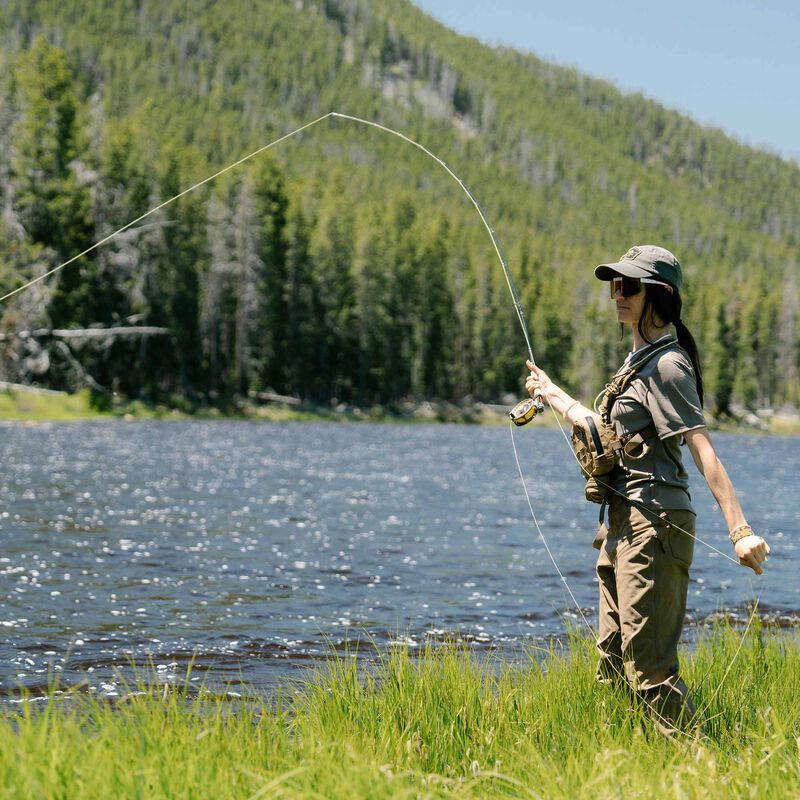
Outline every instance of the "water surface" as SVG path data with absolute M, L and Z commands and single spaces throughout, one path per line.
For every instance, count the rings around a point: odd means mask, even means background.
M 195 679 L 219 683 L 241 679 L 258 687 L 271 687 L 347 640 L 373 641 L 381 648 L 398 641 L 415 649 L 427 640 L 458 636 L 474 645 L 519 654 L 521 645 L 560 635 L 580 618 L 536 531 L 521 487 L 508 429 L 461 426 L 298 423 L 108 421 L 41 425 L 3 424 L 0 498 L 0 693 L 21 685 L 41 688 L 55 672 L 67 686 L 87 677 L 96 691 L 114 696 L 132 664 L 152 663 L 164 680 L 175 680 L 195 658 Z M 697 549 L 688 602 L 689 621 L 698 624 L 725 608 L 741 616 L 748 601 L 758 596 L 762 612 L 788 623 L 798 607 L 796 533 L 800 516 L 795 486 L 800 458 L 800 439 L 717 434 L 714 438 L 752 525 L 768 537 L 774 553 L 761 579 L 700 544 Z M 584 501 L 577 467 L 560 433 L 531 425 L 515 433 L 533 509 L 565 580 L 593 625 L 597 602 L 591 543 L 598 509 Z M 692 465 L 692 492 L 699 516 L 697 535 L 731 555 L 723 518 Z

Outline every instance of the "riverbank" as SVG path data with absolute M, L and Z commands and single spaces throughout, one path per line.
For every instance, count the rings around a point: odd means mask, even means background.
M 438 423 L 496 425 L 508 426 L 508 412 L 517 399 L 506 397 L 507 403 L 488 403 L 465 401 L 459 404 L 440 401 L 419 401 L 407 400 L 386 406 L 378 405 L 362 408 L 341 403 L 334 406 L 325 406 L 305 404 L 294 398 L 264 402 L 240 400 L 225 408 L 179 402 L 174 405 L 146 403 L 140 400 L 112 399 L 98 404 L 87 389 L 73 394 L 0 383 L 0 420 L 38 422 L 120 418 L 129 420 L 142 419 L 247 419 L 273 421 L 363 421 L 387 423 Z M 782 435 L 800 435 L 800 413 L 792 411 L 777 413 L 766 411 L 757 414 L 739 410 L 735 416 L 718 419 L 709 416 L 712 429 L 740 433 L 768 433 Z M 558 428 L 558 423 L 551 411 L 547 410 L 535 420 L 536 426 Z
M 0 719 L 0 784 L 4 796 L 91 798 L 123 797 L 446 798 L 521 797 L 544 798 L 657 797 L 670 798 L 797 797 L 800 792 L 799 726 L 800 652 L 791 639 L 759 629 L 757 622 L 741 645 L 741 632 L 720 626 L 685 659 L 683 673 L 693 690 L 703 722 L 703 742 L 683 737 L 671 742 L 657 735 L 642 708 L 632 708 L 626 694 L 595 683 L 593 645 L 574 636 L 568 649 L 531 650 L 522 666 L 476 659 L 454 645 L 427 650 L 417 657 L 402 649 L 383 655 L 378 667 L 368 671 L 352 658 L 336 658 L 284 696 L 249 695 L 232 700 L 209 694 L 191 694 L 182 686 L 147 684 L 112 704 L 75 692 L 24 704 Z

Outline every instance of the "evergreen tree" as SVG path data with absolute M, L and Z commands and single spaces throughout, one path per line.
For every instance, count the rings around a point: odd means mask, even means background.
M 261 221 L 258 217 L 253 189 L 252 175 L 247 173 L 241 183 L 233 216 L 233 238 L 234 252 L 232 256 L 235 262 L 236 300 L 234 367 L 235 377 L 235 392 L 240 395 L 247 395 L 250 388 L 256 384 L 263 359 L 259 337 L 259 293 L 264 281 L 264 265 L 260 258 L 261 244 Z
M 237 265 L 235 259 L 236 246 L 233 234 L 233 196 L 228 186 L 224 192 L 212 194 L 208 206 L 208 235 L 210 257 L 203 283 L 200 322 L 202 338 L 207 392 L 212 401 L 229 402 L 235 391 L 235 378 L 234 358 L 236 327 L 236 282 Z
M 256 214 L 261 224 L 258 258 L 263 265 L 263 279 L 259 289 L 258 328 L 262 349 L 260 385 L 285 392 L 290 390 L 289 313 L 287 258 L 288 243 L 287 234 L 287 217 L 289 202 L 282 173 L 274 161 L 263 157 L 254 170 L 253 180 Z
M 778 404 L 793 407 L 800 405 L 800 327 L 798 317 L 800 309 L 800 296 L 798 292 L 797 270 L 791 263 L 786 270 L 781 292 L 782 296 L 778 322 L 778 343 L 779 351 L 776 371 L 779 378 L 779 395 Z
M 314 370 L 318 363 L 318 340 L 322 324 L 315 272 L 309 253 L 308 226 L 300 208 L 291 207 L 287 217 L 286 281 L 285 294 L 287 311 L 286 352 L 288 364 L 288 385 L 291 392 L 306 398 L 310 397 L 315 380 Z
M 471 380 L 471 369 L 474 356 L 473 343 L 470 334 L 474 312 L 472 270 L 468 246 L 451 232 L 451 241 L 449 246 L 451 250 L 451 283 L 453 295 L 453 323 L 452 338 L 453 360 L 452 366 L 453 374 L 453 394 L 458 400 L 476 395 L 477 391 Z
M 448 232 L 446 222 L 439 220 L 429 224 L 420 241 L 416 262 L 418 302 L 414 319 L 413 332 L 414 355 L 411 374 L 411 392 L 421 397 L 450 398 L 452 392 L 454 311 L 448 271 L 449 254 L 447 248 Z
M 488 330 L 486 359 L 488 363 L 485 379 L 489 396 L 498 399 L 508 392 L 517 393 L 521 371 L 524 367 L 524 358 L 519 357 L 524 351 L 524 343 L 512 297 L 509 291 L 504 272 L 496 260 L 487 252 L 486 257 L 492 269 L 490 276 L 490 312 L 486 322 Z
M 390 296 L 387 290 L 386 276 L 392 273 L 392 264 L 386 235 L 383 229 L 385 217 L 375 209 L 370 222 L 369 228 L 359 245 L 356 272 L 356 296 L 358 343 L 358 354 L 356 380 L 356 402 L 360 405 L 369 405 L 389 399 L 393 394 L 387 391 L 387 386 L 403 376 L 389 375 L 394 360 L 390 352 L 401 343 L 392 339 L 392 318 L 388 309 Z
M 731 416 L 731 404 L 735 380 L 735 367 L 737 360 L 737 341 L 727 320 L 726 308 L 724 302 L 718 302 L 716 312 L 716 329 L 707 356 L 704 360 L 709 367 L 706 371 L 708 391 L 714 398 L 717 415 Z
M 572 358 L 572 348 L 575 329 L 584 324 L 585 307 L 575 311 L 571 299 L 572 286 L 563 283 L 550 273 L 543 278 L 542 290 L 532 316 L 532 334 L 539 365 L 558 383 L 569 377 L 569 368 Z
M 14 130 L 15 154 L 12 164 L 12 178 L 15 184 L 15 202 L 20 221 L 30 241 L 43 245 L 60 262 L 87 248 L 94 238 L 88 186 L 79 177 L 83 147 L 78 119 L 79 107 L 72 80 L 63 52 L 39 38 L 21 58 L 15 73 L 20 95 L 21 116 Z M 57 290 L 50 304 L 50 315 L 55 326 L 67 326 L 74 323 L 85 325 L 95 321 L 95 312 L 102 309 L 95 265 L 90 257 L 59 273 Z
M 353 272 L 354 246 L 354 223 L 351 213 L 337 205 L 333 196 L 329 196 L 320 221 L 315 227 L 315 234 L 312 246 L 312 257 L 315 267 L 321 319 L 318 337 L 315 375 L 319 376 L 312 395 L 318 400 L 334 399 L 352 402 L 355 377 L 353 366 L 357 363 L 356 299 Z
M 735 376 L 735 392 L 747 409 L 753 411 L 757 408 L 759 388 L 759 371 L 756 354 L 758 347 L 758 321 L 757 308 L 759 299 L 756 287 L 750 287 L 748 292 L 743 294 L 742 302 L 737 309 L 737 343 L 736 348 L 739 355 Z
M 379 265 L 380 333 L 380 367 L 384 376 L 379 398 L 382 403 L 404 397 L 420 388 L 421 396 L 425 396 L 424 386 L 414 388 L 413 383 L 414 362 L 418 353 L 417 346 L 420 342 L 420 328 L 426 324 L 426 316 L 429 271 L 435 265 L 420 262 L 420 234 L 424 221 L 419 218 L 414 198 L 403 192 L 393 198 L 381 219 L 382 229 L 378 232 L 385 240 L 382 258 Z M 446 265 L 438 264 L 434 268 L 442 269 Z
M 140 311 L 135 317 L 150 325 L 168 328 L 171 335 L 148 338 L 139 343 L 138 358 L 142 374 L 142 391 L 151 400 L 167 397 L 176 391 L 185 396 L 191 396 L 199 389 L 202 362 L 199 320 L 199 291 L 198 274 L 205 262 L 205 234 L 206 214 L 202 195 L 196 194 L 179 199 L 150 219 L 139 228 L 132 228 L 128 249 L 133 255 L 134 273 L 132 280 L 136 286 Z M 157 180 L 157 194 L 145 201 L 147 179 L 136 168 L 123 165 L 124 150 L 112 152 L 119 179 L 130 181 L 127 190 L 120 194 L 118 203 L 141 208 L 145 202 L 157 202 L 173 197 L 185 188 L 188 154 L 168 148 L 159 167 L 160 175 Z

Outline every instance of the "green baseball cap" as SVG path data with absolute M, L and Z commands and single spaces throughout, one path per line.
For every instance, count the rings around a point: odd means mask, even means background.
M 598 279 L 608 281 L 618 276 L 637 278 L 651 278 L 661 280 L 680 290 L 682 282 L 682 272 L 680 264 L 675 256 L 669 251 L 664 248 L 653 245 L 639 245 L 631 247 L 616 263 L 598 265 L 595 269 L 595 275 Z

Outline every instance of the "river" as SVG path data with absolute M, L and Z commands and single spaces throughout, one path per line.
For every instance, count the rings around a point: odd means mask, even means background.
M 525 645 L 560 636 L 580 619 L 534 527 L 517 471 L 508 428 L 448 425 L 215 421 L 107 421 L 81 423 L 3 424 L 0 484 L 0 693 L 23 685 L 38 691 L 56 675 L 64 687 L 85 680 L 97 692 L 115 697 L 136 669 L 149 664 L 163 681 L 181 680 L 193 659 L 193 679 L 216 685 L 239 681 L 260 688 L 274 687 L 333 650 L 342 651 L 357 642 L 416 648 L 431 640 L 459 637 L 477 649 L 494 649 L 514 659 Z M 760 613 L 780 624 L 793 624 L 799 604 L 797 533 L 800 514 L 797 491 L 800 439 L 715 433 L 714 439 L 752 525 L 769 539 L 773 553 L 761 578 L 698 544 L 689 592 L 687 636 L 721 611 L 742 619 L 748 603 L 758 597 Z M 592 625 L 597 605 L 592 540 L 598 509 L 582 500 L 582 482 L 572 455 L 559 431 L 533 425 L 514 431 L 534 512 L 565 579 Z M 693 464 L 690 471 L 700 537 L 732 556 L 724 521 Z

